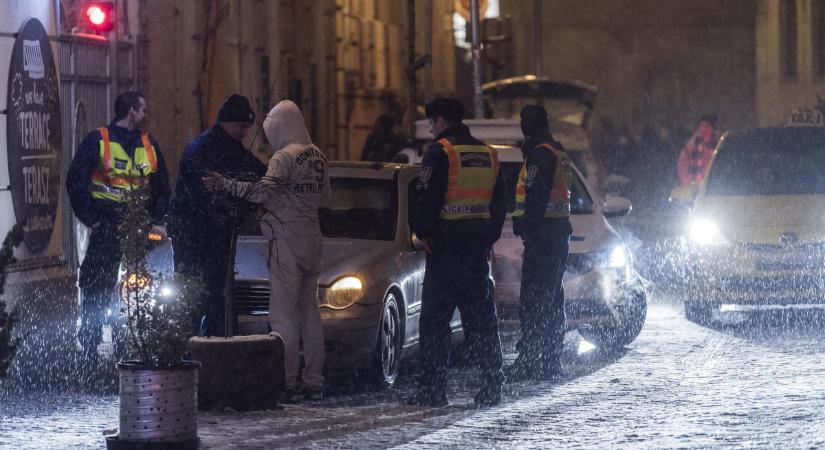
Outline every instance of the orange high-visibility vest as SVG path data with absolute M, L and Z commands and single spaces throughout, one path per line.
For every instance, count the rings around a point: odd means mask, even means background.
M 149 175 L 157 171 L 157 157 L 155 149 L 151 144 L 147 133 L 141 133 L 142 146 L 135 149 L 134 157 L 130 158 L 125 149 L 118 143 L 110 140 L 109 131 L 105 126 L 98 129 L 101 135 L 100 146 L 100 154 L 98 168 L 92 172 L 90 190 L 93 198 L 122 202 L 123 192 L 135 189 L 148 182 Z
M 447 220 L 490 219 L 490 204 L 499 170 L 499 163 L 496 150 L 488 145 L 454 145 L 446 138 L 438 141 L 441 145 L 449 160 L 449 172 L 448 185 L 443 208 L 438 218 Z
M 553 218 L 562 218 L 569 217 L 571 213 L 571 190 L 572 170 L 570 160 L 566 152 L 558 150 L 548 144 L 544 143 L 535 147 L 553 152 L 557 158 L 557 162 L 554 177 L 554 183 L 550 193 L 547 205 L 544 213 L 544 217 Z M 519 217 L 525 214 L 526 191 L 525 186 L 529 177 L 529 171 L 526 159 L 519 174 L 516 190 L 516 205 L 513 214 L 514 217 Z

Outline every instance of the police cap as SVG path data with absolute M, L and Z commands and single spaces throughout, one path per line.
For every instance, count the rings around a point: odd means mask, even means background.
M 425 114 L 428 119 L 434 119 L 439 116 L 443 117 L 448 123 L 453 124 L 460 122 L 464 116 L 464 107 L 458 99 L 452 98 L 439 98 L 427 103 L 425 107 Z

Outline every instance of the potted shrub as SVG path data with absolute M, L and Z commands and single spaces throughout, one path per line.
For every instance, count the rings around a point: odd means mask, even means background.
M 10 312 L 6 310 L 6 305 L 2 300 L 6 277 L 6 267 L 16 261 L 13 255 L 13 248 L 22 241 L 23 235 L 23 228 L 16 224 L 8 234 L 4 240 L 0 252 L 0 378 L 4 377 L 10 364 L 15 354 L 17 346 L 17 340 L 12 338 L 12 334 L 14 323 L 14 315 Z
M 120 417 L 119 436 L 107 438 L 108 448 L 197 448 L 197 371 L 199 363 L 187 360 L 187 342 L 192 330 L 193 305 L 201 289 L 198 282 L 176 275 L 170 277 L 147 271 L 149 216 L 145 206 L 150 196 L 147 188 L 127 192 L 123 203 L 119 231 L 121 236 L 122 266 L 126 274 L 118 288 L 123 301 L 122 314 L 125 320 L 121 334 L 125 342 L 125 357 L 118 363 L 119 379 Z

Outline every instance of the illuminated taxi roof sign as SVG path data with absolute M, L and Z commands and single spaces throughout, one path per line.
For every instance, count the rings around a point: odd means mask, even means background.
M 790 113 L 785 124 L 787 126 L 812 126 L 825 127 L 825 119 L 821 113 L 817 111 L 807 110 L 798 110 Z

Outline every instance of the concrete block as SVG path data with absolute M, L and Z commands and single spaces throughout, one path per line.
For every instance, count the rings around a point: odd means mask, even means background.
M 219 337 L 192 337 L 188 343 L 192 359 L 201 363 L 198 378 L 198 405 L 200 410 L 214 410 L 228 407 L 239 411 L 269 409 L 277 408 L 280 395 L 284 389 L 284 348 L 281 336 L 274 332 L 267 335 L 238 336 L 229 338 Z

